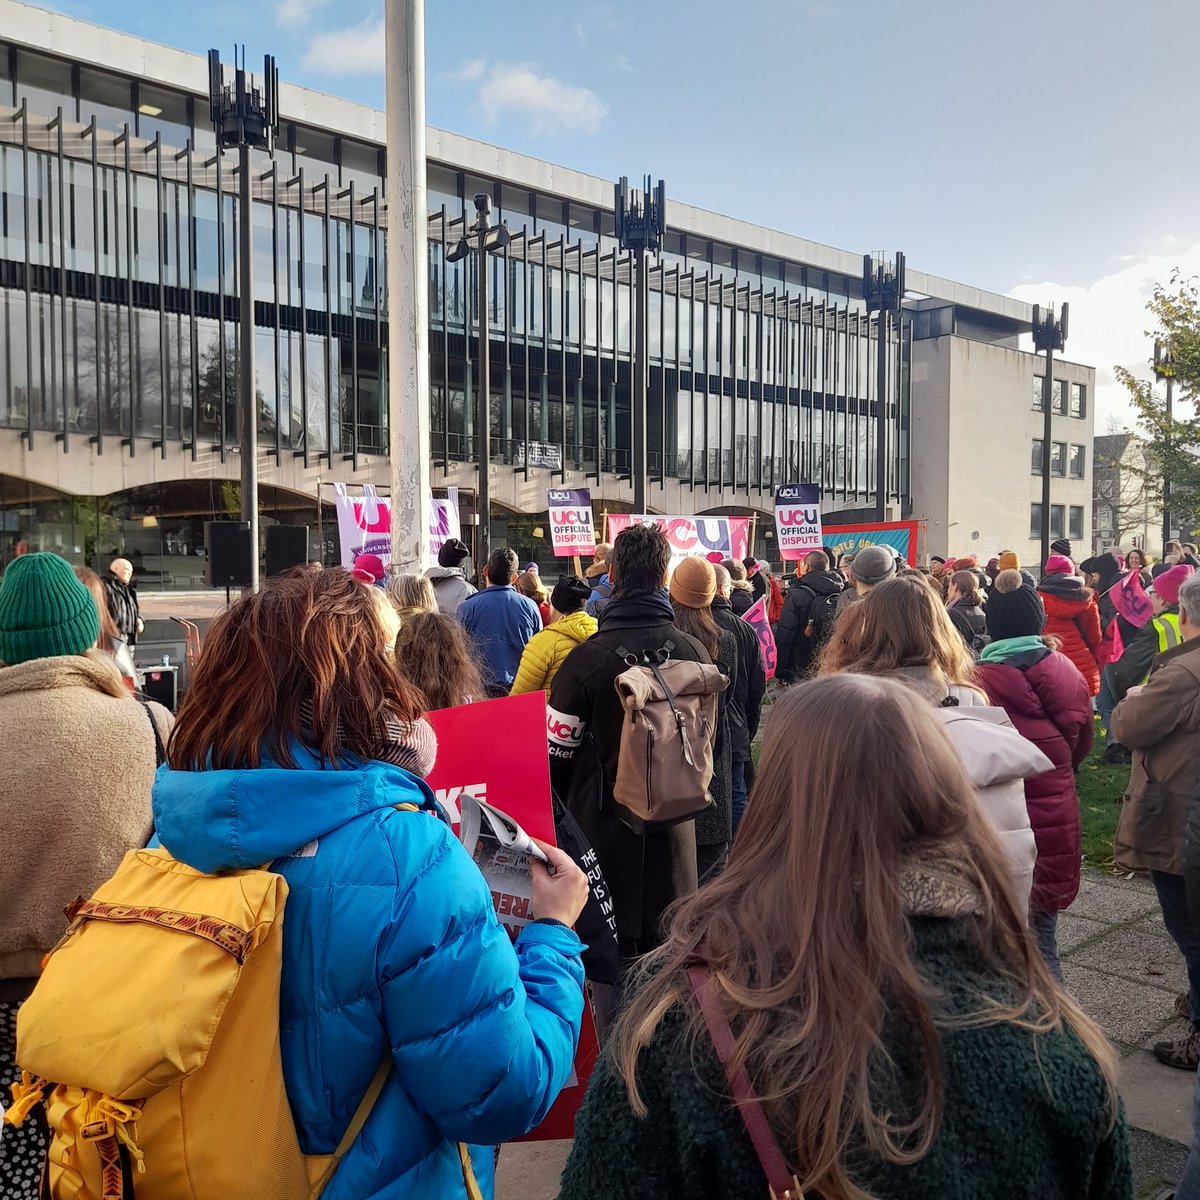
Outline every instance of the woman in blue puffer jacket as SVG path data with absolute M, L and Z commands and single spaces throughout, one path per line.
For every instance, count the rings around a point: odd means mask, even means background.
M 288 881 L 280 1006 L 283 1076 L 304 1153 L 331 1155 L 381 1064 L 390 1053 L 393 1069 L 357 1140 L 342 1160 L 323 1195 L 325 1200 L 440 1200 L 467 1195 L 459 1143 L 489 1146 L 519 1135 L 541 1121 L 569 1077 L 583 1010 L 581 942 L 570 928 L 587 895 L 586 878 L 564 854 L 548 847 L 554 875 L 534 863 L 534 909 L 539 915 L 513 946 L 497 920 L 485 881 L 444 820 L 421 776 L 431 768 L 437 744 L 413 690 L 398 674 L 383 643 L 370 592 L 344 571 L 296 572 L 237 602 L 211 629 L 154 789 L 157 836 L 173 856 L 206 873 L 269 864 Z M 490 1195 L 493 1157 L 490 1150 L 470 1155 L 483 1195 Z

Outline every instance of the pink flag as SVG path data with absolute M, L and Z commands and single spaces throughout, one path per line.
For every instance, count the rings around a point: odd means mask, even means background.
M 754 630 L 758 640 L 767 678 L 773 678 L 776 672 L 777 660 L 777 651 L 775 639 L 767 614 L 767 598 L 765 595 L 743 614 L 743 618 Z
M 1142 585 L 1139 572 L 1133 569 L 1108 591 L 1119 614 L 1134 627 L 1140 628 L 1150 620 L 1153 614 L 1151 602 Z
M 1118 621 L 1114 618 L 1110 623 L 1095 654 L 1097 662 L 1100 667 L 1118 661 L 1122 656 L 1124 648 Z

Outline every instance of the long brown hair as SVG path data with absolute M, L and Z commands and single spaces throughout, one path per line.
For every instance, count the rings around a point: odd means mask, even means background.
M 940 685 L 980 688 L 972 658 L 936 593 L 922 580 L 899 576 L 874 586 L 859 602 L 848 607 L 837 619 L 832 635 L 821 656 L 819 673 L 824 675 L 847 671 L 871 675 L 884 675 L 906 668 L 927 667 Z
M 1012 1022 L 1037 1035 L 1067 1026 L 1077 1034 L 1109 1080 L 1110 1118 L 1115 1119 L 1114 1055 L 1100 1031 L 1055 984 L 1028 932 L 1009 880 L 1007 860 L 952 747 L 928 705 L 913 704 L 911 692 L 890 680 L 845 675 L 820 679 L 790 690 L 777 702 L 766 727 L 759 777 L 725 871 L 675 909 L 666 943 L 643 960 L 635 993 L 616 1030 L 612 1052 L 636 1114 L 647 1113 L 637 1082 L 637 1060 L 669 1010 L 680 1007 L 693 1048 L 705 1038 L 685 971 L 695 961 L 708 966 L 722 1006 L 736 1031 L 735 1061 L 745 1066 L 804 1192 L 831 1200 L 864 1200 L 867 1194 L 852 1183 L 848 1151 L 901 1165 L 918 1161 L 930 1148 L 940 1125 L 945 1088 L 940 1031 Z M 966 1014 L 950 1015 L 943 997 L 914 960 L 902 881 L 906 864 L 938 847 L 952 850 L 962 885 L 978 898 L 978 915 L 967 920 L 972 975 L 987 981 Z M 882 1031 L 886 1019 L 916 1052 L 919 1093 L 900 1113 L 877 1106 L 878 1088 L 894 1070 Z
M 88 589 L 92 596 L 98 613 L 100 625 L 100 635 L 97 644 L 100 649 L 108 653 L 112 653 L 120 633 L 110 610 L 106 591 L 100 578 L 94 570 L 85 566 L 75 566 L 74 571 L 75 575 Z
M 396 663 L 399 670 L 424 697 L 430 710 L 453 707 L 469 701 L 485 699 L 485 689 L 480 670 L 473 656 L 468 636 L 455 618 L 439 612 L 414 614 L 404 621 L 396 641 Z
M 712 662 L 716 663 L 719 653 L 719 640 L 720 632 L 713 616 L 711 606 L 700 608 L 694 608 L 672 600 L 674 615 L 673 624 L 682 632 L 696 639 L 706 649 Z
M 167 752 L 171 767 L 183 770 L 258 767 L 267 756 L 278 766 L 295 767 L 294 742 L 305 744 L 335 766 L 347 755 L 370 759 L 388 738 L 388 718 L 408 723 L 423 714 L 420 696 L 396 669 L 385 640 L 371 591 L 343 569 L 316 571 L 300 568 L 268 581 L 259 593 L 238 599 L 211 627 L 188 692 L 178 714 Z M 301 717 L 304 703 L 311 705 L 311 723 Z

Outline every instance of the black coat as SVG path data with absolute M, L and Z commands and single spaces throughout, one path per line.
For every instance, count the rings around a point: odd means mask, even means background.
M 730 714 L 734 759 L 750 760 L 750 746 L 757 732 L 762 701 L 766 686 L 766 676 L 758 640 L 752 628 L 733 612 L 729 601 L 718 598 L 713 603 L 713 615 L 719 627 L 734 633 L 738 647 L 738 669 L 732 693 Z
M 840 594 L 845 586 L 842 577 L 837 571 L 809 571 L 790 587 L 775 632 L 778 656 L 777 674 L 782 682 L 789 682 L 804 678 L 808 673 L 820 647 L 816 631 L 811 637 L 805 632 L 814 604 L 828 596 Z
M 619 646 L 634 654 L 661 649 L 668 641 L 674 642 L 673 659 L 710 663 L 704 646 L 672 625 L 673 615 L 665 591 L 652 596 L 613 597 L 602 611 L 598 633 L 569 652 L 552 683 L 548 704 L 548 736 L 552 785 L 593 845 L 612 894 L 623 953 L 642 952 L 660 943 L 662 913 L 674 900 L 693 893 L 697 885 L 695 821 L 688 821 L 642 836 L 631 831 L 616 814 L 612 798 L 624 712 L 613 682 L 627 667 L 617 652 Z
M 695 818 L 696 843 L 701 846 L 726 846 L 732 839 L 732 788 L 733 734 L 732 722 L 733 696 L 738 687 L 738 641 L 733 632 L 719 627 L 719 648 L 716 662 L 721 671 L 730 681 L 730 687 L 718 695 L 718 724 L 713 750 L 713 776 L 709 789 L 713 803 Z
M 755 594 L 752 586 L 748 584 L 744 586 L 734 586 L 731 591 L 730 602 L 733 612 L 739 617 L 743 615 L 756 603 L 758 598 Z
M 126 584 L 110 573 L 103 580 L 110 612 L 119 632 L 131 648 L 136 645 L 138 632 L 137 625 L 140 613 L 136 585 L 132 583 Z

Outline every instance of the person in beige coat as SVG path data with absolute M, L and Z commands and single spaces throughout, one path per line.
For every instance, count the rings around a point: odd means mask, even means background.
M 1195 798 L 1200 765 L 1200 575 L 1194 574 L 1179 587 L 1180 644 L 1157 657 L 1147 683 L 1131 688 L 1112 713 L 1112 735 L 1133 752 L 1132 769 L 1114 840 L 1115 862 L 1122 871 L 1148 870 L 1157 892 L 1166 927 L 1186 960 L 1190 994 L 1177 1000 L 1176 1011 L 1190 1019 L 1190 1030 L 1180 1039 L 1156 1044 L 1154 1054 L 1167 1065 L 1195 1071 L 1200 1060 L 1200 926 L 1189 910 L 1185 889 L 1183 859 L 1188 811 Z
M 37 552 L 17 559 L 7 569 L 0 585 L 0 820 L 4 833 L 0 840 L 0 1091 L 20 1076 L 14 1064 L 16 1012 L 36 981 L 42 958 L 56 944 L 66 925 L 64 909 L 76 895 L 89 895 L 115 871 L 127 849 L 144 845 L 151 831 L 151 786 L 173 718 L 163 707 L 140 703 L 129 694 L 112 659 L 94 648 L 101 628 L 93 597 L 63 558 Z M 0 1195 L 12 1200 L 35 1196 L 44 1146 L 35 1121 L 5 1131 L 0 1170 Z

